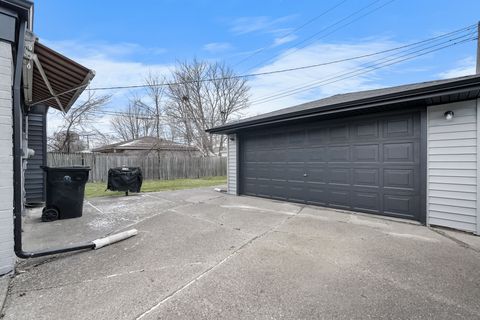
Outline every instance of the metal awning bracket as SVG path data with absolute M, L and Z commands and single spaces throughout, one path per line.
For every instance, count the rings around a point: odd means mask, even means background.
M 34 64 L 33 59 L 35 42 L 38 38 L 31 32 L 26 30 L 25 37 L 23 61 L 23 82 L 24 96 L 27 104 L 33 101 L 33 95 L 32 97 L 33 89 L 33 70 Z
M 56 99 L 55 100 L 63 113 L 64 112 L 65 114 L 65 110 L 60 100 L 54 91 L 47 77 L 39 60 L 37 55 L 33 53 L 33 60 L 47 88 L 52 96 L 52 99 Z

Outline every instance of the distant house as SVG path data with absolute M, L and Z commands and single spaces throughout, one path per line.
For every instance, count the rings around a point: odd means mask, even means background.
M 176 156 L 200 156 L 201 154 L 198 148 L 178 143 L 168 140 L 148 136 L 137 139 L 120 142 L 99 147 L 92 150 L 92 152 L 107 153 L 118 153 L 134 155 L 136 154 L 141 155 L 145 155 L 149 153 L 155 153 L 159 152 L 163 155 Z

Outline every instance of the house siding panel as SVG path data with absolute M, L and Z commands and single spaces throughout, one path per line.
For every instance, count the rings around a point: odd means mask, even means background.
M 237 163 L 238 149 L 238 145 L 237 136 L 234 134 L 228 136 L 227 142 L 228 146 L 227 153 L 227 192 L 230 194 L 237 195 L 237 182 L 238 168 Z
M 32 107 L 27 119 L 28 127 L 28 147 L 34 150 L 34 156 L 28 159 L 25 175 L 25 186 L 26 204 L 37 204 L 45 201 L 45 176 L 41 167 L 47 165 L 46 144 L 46 120 L 45 107 L 42 106 Z
M 13 270 L 15 260 L 13 246 L 13 160 L 12 151 L 13 147 L 12 140 L 12 79 L 13 73 L 11 44 L 9 43 L 0 41 L 0 59 L 2 67 L 0 71 L 0 159 L 2 162 L 0 173 L 3 178 L 0 184 L 0 274 L 4 274 Z
M 428 155 L 427 190 L 428 194 L 427 201 L 427 224 L 436 225 L 459 229 L 471 232 L 477 232 L 478 192 L 478 156 L 477 137 L 478 133 L 477 116 L 477 100 L 471 100 L 454 103 L 428 107 L 427 143 Z M 454 111 L 454 118 L 448 122 L 444 117 L 445 111 Z

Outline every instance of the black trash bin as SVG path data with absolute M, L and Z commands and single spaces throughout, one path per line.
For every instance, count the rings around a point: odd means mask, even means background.
M 124 191 L 128 196 L 128 192 L 140 192 L 143 180 L 142 170 L 138 167 L 118 167 L 109 169 L 108 174 L 108 178 L 107 189 L 113 191 Z
M 42 221 L 51 221 L 59 219 L 68 219 L 82 216 L 84 196 L 85 185 L 88 179 L 90 168 L 83 166 L 61 167 L 51 167 L 43 166 L 42 168 L 46 173 L 46 205 L 43 210 Z

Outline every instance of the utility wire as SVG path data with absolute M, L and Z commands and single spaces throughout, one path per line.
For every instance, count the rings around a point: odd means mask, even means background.
M 319 81 L 308 85 L 275 95 L 274 95 L 252 102 L 256 104 L 261 104 L 279 99 L 312 89 L 314 86 L 319 87 L 334 83 L 351 78 L 383 68 L 409 60 L 415 59 L 415 58 L 450 47 L 478 39 L 478 37 L 473 37 L 460 40 L 453 43 L 436 48 L 438 45 L 428 48 L 420 50 L 417 54 L 412 53 L 387 60 L 381 63 L 374 64 L 368 67 L 362 68 L 355 71 L 346 73 Z M 123 112 L 96 110 L 91 113 L 118 116 L 133 117 L 142 120 L 156 120 L 157 116 L 137 116 Z M 167 115 L 161 115 L 157 118 L 166 119 L 170 119 Z M 424 51 L 429 48 L 431 50 Z
M 335 26 L 347 20 L 374 5 L 382 0 L 377 0 L 358 10 L 346 17 L 322 29 L 314 34 L 303 40 L 294 44 L 289 47 L 290 50 L 283 54 L 269 58 L 258 63 L 251 67 L 250 70 L 255 68 L 274 59 L 276 57 L 280 56 L 283 58 L 292 54 L 312 42 L 313 39 L 319 35 L 330 28 Z M 375 8 L 344 24 L 336 28 L 320 37 L 316 41 L 322 39 L 338 31 L 371 14 L 381 9 L 396 0 L 391 0 L 386 2 L 380 6 Z M 306 45 L 299 46 L 303 44 Z
M 293 30 L 289 32 L 282 35 L 281 38 L 285 38 L 291 35 L 317 20 L 323 16 L 327 14 L 343 4 L 344 3 L 348 1 L 349 0 L 342 0 L 333 6 L 329 8 L 313 18 L 309 19 L 309 20 Z M 231 67 L 235 67 L 239 65 L 260 53 L 271 47 L 272 46 L 266 46 L 256 50 L 251 54 L 241 60 Z
M 453 46 L 471 41 L 477 40 L 479 38 L 477 37 L 467 39 L 463 40 L 435 49 L 431 50 L 409 57 L 391 62 L 387 64 L 381 64 L 383 65 L 373 67 L 361 72 L 356 72 L 355 74 L 346 76 L 332 81 L 327 81 L 331 79 L 324 80 L 310 85 L 302 87 L 302 90 L 296 89 L 295 88 L 295 92 L 288 93 L 284 93 L 264 98 L 261 101 L 260 99 L 251 103 L 261 104 L 279 99 L 309 90 L 316 86 L 323 86 L 334 83 L 354 77 L 367 73 L 371 72 L 375 70 L 393 65 L 398 63 L 416 58 L 421 56 Z M 338 77 L 334 77 L 333 79 Z
M 380 61 L 385 60 L 386 62 L 403 57 L 409 55 L 413 54 L 432 48 L 437 47 L 443 44 L 458 40 L 463 38 L 470 37 L 476 34 L 476 30 L 468 33 L 436 44 L 420 49 L 416 49 L 415 51 L 410 51 L 413 49 L 407 49 L 379 59 L 373 65 L 379 64 Z M 340 76 L 345 74 L 349 74 L 356 71 L 350 71 L 346 73 L 337 73 L 331 76 L 335 77 Z M 370 62 L 360 64 L 361 69 L 370 67 Z M 284 91 L 280 94 L 284 94 L 297 89 L 291 89 L 286 92 Z M 258 101 L 268 97 L 260 98 L 253 102 L 258 102 Z M 420 48 L 423 46 L 419 46 Z
M 297 67 L 280 69 L 276 70 L 238 75 L 227 77 L 212 78 L 188 81 L 174 82 L 163 82 L 152 86 L 169 86 L 187 84 L 195 82 L 204 82 L 222 80 L 241 78 L 246 78 L 267 75 L 282 73 L 314 68 L 327 65 L 335 64 L 343 62 L 365 58 L 374 56 L 410 47 L 416 46 L 420 44 L 431 42 L 460 32 L 476 28 L 476 24 L 473 24 L 466 27 L 447 33 L 420 41 L 405 45 L 372 53 L 341 59 L 320 63 Z M 87 90 L 93 91 L 123 89 L 129 89 L 149 87 L 153 85 L 144 84 L 139 85 L 117 86 L 87 88 Z
M 424 40 L 401 46 L 367 54 L 352 57 L 343 59 L 334 60 L 326 62 L 303 66 L 298 67 L 281 69 L 270 71 L 261 72 L 225 77 L 201 79 L 197 81 L 167 82 L 158 83 L 153 87 L 163 86 L 182 85 L 197 82 L 217 81 L 222 80 L 241 78 L 247 78 L 259 76 L 276 74 L 295 71 L 308 69 L 355 60 L 374 56 L 407 48 L 413 47 L 447 37 L 451 35 L 476 28 L 476 24 L 474 24 L 445 34 L 444 34 Z M 86 90 L 91 91 L 117 90 L 126 89 L 131 89 L 151 87 L 153 85 L 143 84 L 141 85 L 136 85 L 114 86 L 102 87 L 86 88 Z M 88 86 L 88 83 L 57 94 L 45 99 L 33 103 L 33 105 L 37 105 L 60 96 L 67 94 Z

